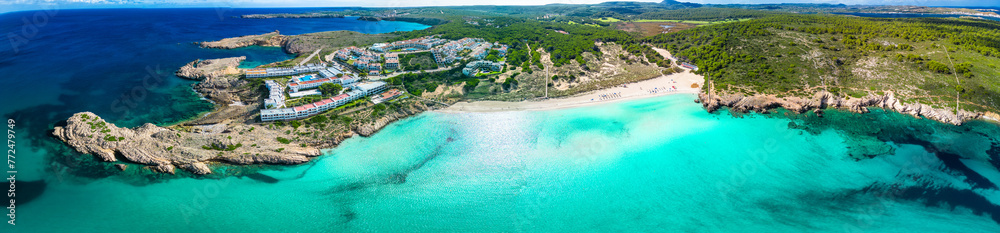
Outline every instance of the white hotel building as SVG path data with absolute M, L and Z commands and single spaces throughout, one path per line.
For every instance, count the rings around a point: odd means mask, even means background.
M 387 87 L 385 82 L 378 81 L 374 82 L 368 82 L 356 84 L 354 90 L 337 96 L 325 99 L 312 103 L 294 107 L 277 109 L 261 109 L 261 120 L 266 121 L 287 120 L 302 119 L 343 105 L 352 101 L 357 100 L 366 96 L 385 91 Z
M 284 107 L 285 98 L 284 93 L 284 87 L 276 82 L 272 80 L 266 80 L 265 85 L 269 92 L 269 96 L 265 100 L 265 108 L 279 108 Z
M 250 69 L 246 71 L 245 76 L 248 78 L 263 78 L 267 77 L 288 76 L 312 72 L 316 72 L 326 68 L 326 64 L 308 64 L 303 66 L 297 66 L 289 68 L 260 68 Z
M 347 74 L 346 74 L 341 77 L 335 77 L 325 78 L 307 81 L 299 81 L 298 79 L 294 79 L 290 80 L 288 84 L 289 88 L 292 92 L 298 92 L 301 90 L 317 88 L 323 84 L 326 83 L 340 84 L 344 87 L 349 87 L 360 79 Z

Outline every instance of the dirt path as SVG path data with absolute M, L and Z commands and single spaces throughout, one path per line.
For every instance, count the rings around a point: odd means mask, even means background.
M 301 66 L 305 65 L 305 63 L 309 61 L 320 52 L 323 48 L 321 47 L 315 51 L 309 56 L 300 62 L 298 65 Z

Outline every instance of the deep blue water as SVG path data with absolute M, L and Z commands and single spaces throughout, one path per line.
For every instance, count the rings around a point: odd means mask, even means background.
M 278 49 L 253 47 L 231 50 L 200 49 L 191 42 L 280 30 L 284 35 L 333 30 L 354 30 L 368 33 L 422 29 L 423 25 L 398 22 L 370 22 L 347 19 L 241 19 L 229 17 L 241 14 L 306 11 L 311 9 L 134 9 L 126 10 L 59 10 L 45 22 L 25 25 L 20 21 L 39 12 L 23 12 L 0 15 L 0 34 L 25 35 L 25 41 L 0 41 L 0 113 L 16 120 L 19 188 L 18 227 L 3 225 L 1 232 L 618 232 L 996 232 L 1000 227 L 1000 127 L 985 121 L 953 126 L 883 111 L 861 114 L 830 111 L 822 118 L 812 115 L 748 114 L 743 117 L 707 113 L 687 94 L 554 111 L 482 113 L 427 113 L 399 121 L 370 138 L 352 138 L 308 164 L 263 171 L 252 176 L 209 179 L 168 177 L 152 182 L 131 182 L 135 177 L 114 176 L 89 179 L 61 170 L 74 165 L 54 166 L 54 159 L 91 158 L 68 151 L 67 147 L 46 136 L 53 125 L 78 111 L 92 111 L 118 125 L 133 126 L 148 122 L 167 124 L 195 116 L 213 107 L 190 91 L 190 82 L 171 75 L 176 68 L 194 59 L 247 56 L 250 63 L 266 63 L 291 58 Z M 859 147 L 869 152 L 887 151 L 861 159 L 851 153 Z M 116 172 L 109 164 L 93 172 Z M 115 105 L 124 100 L 135 104 Z
M 106 9 L 31 11 L 0 14 L 0 35 L 4 35 L 0 47 L 0 114 L 17 122 L 16 132 L 20 140 L 18 151 L 24 164 L 41 164 L 47 148 L 39 143 L 49 141 L 48 131 L 56 123 L 77 112 L 91 111 L 121 126 L 136 126 L 147 122 L 164 125 L 193 117 L 212 108 L 212 104 L 199 98 L 191 89 L 193 82 L 174 77 L 176 69 L 193 60 L 240 56 L 248 56 L 243 65 L 265 64 L 295 57 L 275 47 L 253 47 L 225 50 L 200 48 L 192 42 L 217 40 L 222 38 L 279 31 L 286 35 L 338 30 L 350 30 L 365 33 L 381 33 L 424 29 L 426 25 L 404 22 L 378 22 L 360 21 L 355 18 L 327 19 L 242 19 L 233 17 L 253 13 L 302 12 L 312 9 L 260 9 L 196 8 L 192 9 Z M 24 177 L 37 177 L 39 172 L 24 172 Z

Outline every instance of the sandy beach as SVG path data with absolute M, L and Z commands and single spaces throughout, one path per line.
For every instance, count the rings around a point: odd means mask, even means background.
M 448 113 L 473 112 L 492 112 L 538 110 L 547 110 L 577 107 L 606 103 L 655 97 L 676 94 L 695 94 L 699 93 L 704 82 L 704 78 L 685 69 L 683 72 L 669 75 L 665 75 L 655 78 L 634 83 L 631 83 L 603 89 L 569 97 L 540 100 L 515 102 L 491 101 L 462 102 L 456 103 L 449 107 L 436 111 Z
M 626 84 L 585 93 L 569 97 L 515 102 L 493 101 L 460 102 L 436 111 L 448 113 L 475 112 L 493 112 L 539 110 L 547 110 L 578 107 L 606 103 L 655 97 L 676 94 L 696 94 L 700 92 L 705 80 L 703 76 L 692 73 L 691 70 L 682 67 L 682 72 L 633 83 Z M 679 64 L 667 50 L 653 47 L 661 55 Z

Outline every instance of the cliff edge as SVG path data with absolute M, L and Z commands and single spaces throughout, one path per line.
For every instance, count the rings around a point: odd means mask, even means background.
M 284 144 L 274 139 L 280 132 L 263 128 L 256 128 L 243 124 L 219 124 L 203 126 L 191 132 L 163 128 L 149 123 L 133 128 L 122 128 L 106 122 L 94 113 L 83 112 L 75 114 L 66 121 L 66 125 L 54 128 L 53 135 L 81 153 L 93 154 L 102 161 L 111 162 L 120 161 L 141 164 L 154 171 L 173 174 L 177 167 L 199 175 L 207 174 L 212 172 L 206 164 L 211 163 L 223 163 L 243 165 L 252 164 L 299 164 L 307 162 L 309 158 L 321 155 L 317 148 Z
M 196 43 L 203 48 L 231 49 L 245 47 L 254 45 L 263 46 L 276 47 L 283 46 L 289 37 L 281 34 L 277 31 L 258 35 L 250 35 L 224 39 L 216 41 L 205 41 Z
M 735 111 L 744 112 L 752 111 L 759 112 L 765 112 L 774 108 L 781 107 L 799 113 L 803 113 L 810 110 L 818 111 L 824 108 L 841 108 L 858 113 L 868 113 L 868 107 L 876 107 L 911 115 L 917 117 L 924 117 L 934 120 L 955 125 L 960 125 L 966 121 L 981 118 L 984 114 L 960 110 L 956 112 L 946 109 L 937 109 L 925 104 L 905 104 L 896 99 L 893 92 L 887 92 L 882 95 L 870 95 L 865 97 L 845 99 L 824 91 L 815 93 L 811 98 L 791 97 L 778 98 L 772 95 L 763 95 L 745 96 L 736 94 L 730 95 L 718 95 L 701 92 L 698 100 L 710 113 L 722 107 L 729 107 Z

